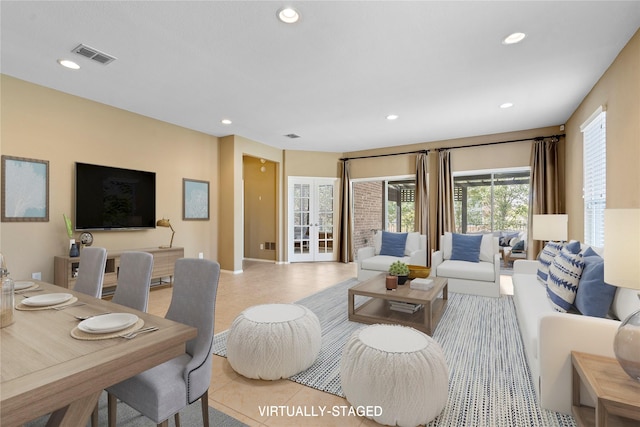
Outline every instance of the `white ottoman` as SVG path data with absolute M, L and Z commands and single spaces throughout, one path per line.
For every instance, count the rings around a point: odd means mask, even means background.
M 227 357 L 230 364 L 237 373 L 249 378 L 272 380 L 290 377 L 310 367 L 318 356 L 321 345 L 321 327 L 317 316 L 310 310 L 302 305 L 290 304 L 265 304 L 251 307 L 240 313 L 231 326 L 227 339 Z
M 412 328 L 402 326 L 376 324 L 361 329 L 353 333 L 344 347 L 341 362 L 341 385 L 346 398 L 353 407 L 379 407 L 379 410 L 371 410 L 368 417 L 381 424 L 394 426 L 411 427 L 428 423 L 438 416 L 445 407 L 448 397 L 448 368 L 440 345 L 429 336 Z

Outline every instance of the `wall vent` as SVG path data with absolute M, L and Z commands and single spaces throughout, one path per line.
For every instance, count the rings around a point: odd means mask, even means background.
M 300 136 L 296 134 L 293 133 L 284 135 L 285 136 L 292 139 L 299 138 L 300 138 Z
M 75 53 L 100 63 L 106 65 L 117 59 L 116 57 L 110 55 L 88 46 L 83 44 L 80 44 L 71 51 Z

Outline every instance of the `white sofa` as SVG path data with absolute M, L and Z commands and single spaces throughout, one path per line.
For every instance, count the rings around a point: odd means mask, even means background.
M 377 231 L 374 235 L 373 242 L 373 246 L 361 248 L 357 251 L 357 278 L 361 281 L 387 271 L 392 263 L 399 260 L 409 265 L 414 265 L 427 266 L 426 235 L 421 235 L 417 232 L 407 233 L 407 238 L 405 246 L 404 256 L 400 257 L 385 255 L 380 255 L 382 244 L 382 231 Z
M 452 249 L 452 232 L 440 237 L 440 250 L 432 253 L 431 275 L 448 278 L 448 290 L 451 292 L 471 294 L 492 297 L 500 297 L 500 257 L 497 237 L 492 234 L 483 234 L 480 252 L 480 262 L 471 262 L 451 259 Z
M 537 279 L 538 260 L 516 260 L 514 264 L 513 282 L 515 307 L 526 356 L 541 407 L 547 409 L 571 415 L 572 393 L 572 381 L 571 350 L 613 357 L 613 340 L 621 321 L 603 318 L 556 312 L 551 306 L 544 286 Z M 617 288 L 611 310 L 616 317 L 623 319 L 634 311 L 640 308 L 640 303 L 633 289 Z M 584 403 L 590 406 L 595 406 L 584 388 L 580 393 Z

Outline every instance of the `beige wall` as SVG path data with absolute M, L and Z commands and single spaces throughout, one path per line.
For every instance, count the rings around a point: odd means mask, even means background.
M 277 234 L 277 212 L 276 163 L 262 159 L 244 155 L 243 167 L 244 185 L 244 258 L 276 261 L 276 251 L 270 248 L 266 243 L 271 242 L 275 243 Z
M 176 232 L 173 246 L 184 247 L 186 257 L 195 257 L 202 251 L 206 258 L 216 259 L 218 251 L 216 237 L 218 204 L 218 142 L 217 138 L 49 89 L 2 75 L 1 80 L 1 151 L 3 155 L 49 160 L 49 222 L 21 223 L 3 222 L 0 227 L 0 244 L 2 253 L 6 255 L 10 271 L 15 279 L 30 278 L 32 272 L 41 272 L 43 280 L 53 281 L 53 256 L 68 253 L 68 240 L 62 214 L 66 213 L 73 220 L 74 198 L 74 161 L 156 172 L 157 190 L 156 213 L 158 218 L 169 217 Z M 171 232 L 165 228 L 142 231 L 94 232 L 94 245 L 116 250 L 155 247 L 168 244 Z M 182 221 L 182 181 L 183 177 L 211 181 L 210 221 Z
M 607 208 L 640 208 L 640 31 L 638 31 L 589 93 L 567 122 L 566 127 L 566 156 L 566 186 L 567 212 L 569 216 L 569 238 L 580 240 L 584 238 L 584 212 L 582 194 L 583 183 L 582 136 L 580 127 L 600 105 L 606 109 L 607 167 Z

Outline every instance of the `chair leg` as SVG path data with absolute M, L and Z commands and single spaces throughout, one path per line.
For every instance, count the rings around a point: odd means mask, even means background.
M 203 427 L 209 427 L 209 423 L 208 404 L 208 388 L 203 395 L 201 397 L 202 412 L 203 420 Z
M 169 424 L 168 419 L 158 424 L 157 423 L 157 427 L 169 427 Z
M 111 427 L 116 427 L 117 413 L 117 398 L 113 395 L 110 393 L 108 393 L 108 426 Z
M 174 419 L 175 423 L 175 427 L 180 427 L 180 421 L 179 412 L 175 414 Z
M 98 427 L 98 404 L 96 404 L 91 417 L 91 426 L 94 427 Z

